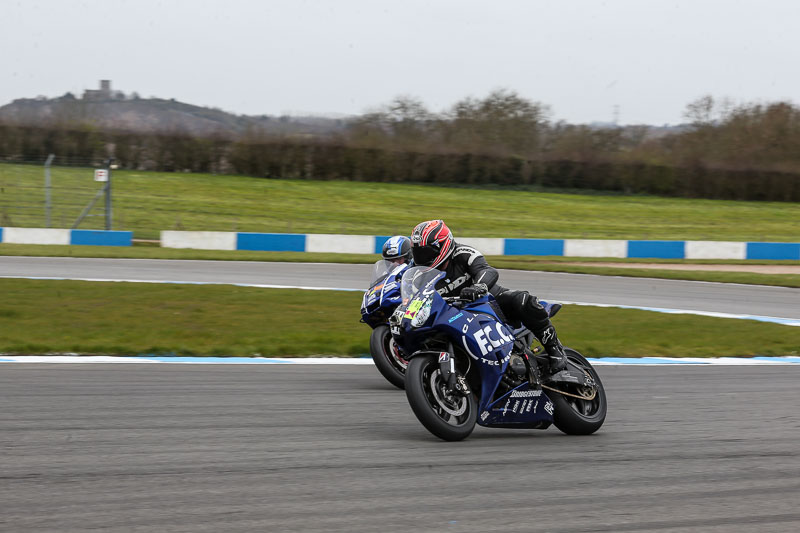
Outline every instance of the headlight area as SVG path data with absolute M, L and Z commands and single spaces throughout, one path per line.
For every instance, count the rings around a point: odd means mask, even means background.
M 411 322 L 411 326 L 416 328 L 423 326 L 430 316 L 431 310 L 431 305 L 432 301 L 429 297 L 423 304 L 422 306 L 412 319 Z

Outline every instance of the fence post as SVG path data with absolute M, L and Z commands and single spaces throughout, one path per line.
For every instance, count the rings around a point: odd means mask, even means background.
M 50 228 L 51 226 L 51 179 L 50 168 L 55 155 L 50 153 L 45 163 L 45 227 Z
M 109 232 L 112 228 L 112 203 L 111 199 L 112 173 L 112 164 L 115 158 L 110 158 L 106 161 L 107 177 L 107 181 L 105 189 L 105 229 Z

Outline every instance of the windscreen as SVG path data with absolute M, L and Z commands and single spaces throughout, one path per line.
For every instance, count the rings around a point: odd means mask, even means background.
M 376 281 L 385 279 L 390 273 L 397 272 L 405 266 L 402 264 L 397 264 L 387 260 L 381 259 L 374 264 L 371 278 L 369 283 L 374 284 Z
M 445 275 L 445 273 L 437 269 L 426 267 L 412 267 L 404 273 L 401 284 L 401 293 L 403 304 L 405 304 L 420 290 L 424 287 L 432 280 Z

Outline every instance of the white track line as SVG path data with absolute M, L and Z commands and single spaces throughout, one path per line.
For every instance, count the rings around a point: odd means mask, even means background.
M 229 285 L 243 287 L 289 289 L 338 291 L 355 292 L 364 292 L 360 289 L 331 287 L 320 287 L 266 284 L 209 282 L 193 281 L 158 280 L 114 279 L 67 277 L 34 277 L 12 276 L 0 276 L 0 278 L 43 280 L 108 282 L 171 284 L 210 285 Z M 684 309 L 663 308 L 586 302 L 559 301 L 564 304 L 595 307 L 632 309 L 671 314 L 687 314 L 731 319 L 752 320 L 790 326 L 800 327 L 800 319 L 768 316 L 735 314 Z
M 194 364 L 217 365 L 255 365 L 259 364 L 282 365 L 373 365 L 372 359 L 364 357 L 357 358 L 335 357 L 286 358 L 236 357 L 185 357 L 151 356 L 146 355 L 129 357 L 117 356 L 46 355 L 38 356 L 4 355 L 0 354 L 0 363 L 40 363 L 73 364 L 105 363 L 120 364 Z M 664 366 L 687 365 L 699 366 L 716 365 L 720 366 L 791 365 L 800 364 L 800 357 L 796 356 L 787 357 L 768 357 L 746 358 L 725 357 L 717 358 L 682 358 L 660 357 L 624 358 L 589 358 L 593 365 L 603 366 L 614 365 Z

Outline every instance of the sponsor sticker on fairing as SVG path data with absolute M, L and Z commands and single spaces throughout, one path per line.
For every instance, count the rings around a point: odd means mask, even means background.
M 494 329 L 490 324 L 472 334 L 483 356 L 487 355 L 489 352 L 502 347 L 514 341 L 514 339 L 500 323 L 496 321 Z
M 522 391 L 518 390 L 514 390 L 511 394 L 511 398 L 528 398 L 537 397 L 541 396 L 542 392 L 541 390 L 526 390 Z
M 423 305 L 423 301 L 418 299 L 412 301 L 409 305 L 404 314 L 404 318 L 413 318 Z
M 459 318 L 463 316 L 463 312 L 461 312 L 456 315 L 452 317 L 448 320 L 448 323 L 452 323 L 453 322 Z

